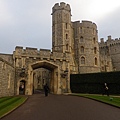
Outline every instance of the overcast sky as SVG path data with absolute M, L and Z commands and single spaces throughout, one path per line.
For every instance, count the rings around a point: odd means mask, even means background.
M 8 53 L 12 54 L 15 49 L 15 46 L 23 46 L 23 48 L 27 47 L 31 47 L 38 48 L 38 50 L 41 48 L 47 49 L 51 49 L 52 43 L 52 17 L 51 15 L 52 11 L 52 7 L 53 7 L 55 3 L 66 2 L 64 3 L 70 4 L 71 8 L 72 17 L 72 21 L 83 20 L 88 20 L 93 22 L 97 24 L 98 30 L 98 35 L 99 39 L 104 37 L 106 41 L 107 37 L 107 36 L 111 35 L 113 39 L 115 38 L 119 38 L 120 36 L 120 0 L 62 0 L 64 1 L 58 0 L 0 0 L 0 53 Z

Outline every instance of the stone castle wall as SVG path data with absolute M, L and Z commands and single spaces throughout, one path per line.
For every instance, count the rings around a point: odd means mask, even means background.
M 11 54 L 4 54 L 0 53 L 0 57 L 6 61 L 13 65 L 13 55 Z
M 0 57 L 0 97 L 6 96 L 10 96 L 14 95 L 14 89 L 15 75 L 15 70 L 13 66 L 14 65 L 12 65 Z
M 101 56 L 103 56 L 103 58 L 109 58 L 107 59 L 106 60 L 106 64 L 105 62 L 104 66 L 107 66 L 110 71 L 120 71 L 120 48 L 119 50 L 120 46 L 120 39 L 112 39 L 111 36 L 108 36 L 108 38 L 104 43 L 104 39 L 102 37 L 100 44 L 99 42 L 100 52 Z M 112 66 L 112 68 L 111 70 L 109 66 Z

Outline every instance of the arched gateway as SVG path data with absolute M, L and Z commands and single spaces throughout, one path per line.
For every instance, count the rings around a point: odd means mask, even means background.
M 49 79 L 49 81 L 48 81 L 51 92 L 51 93 L 55 94 L 59 94 L 66 93 L 70 92 L 70 73 L 75 73 L 76 68 L 73 60 L 71 54 L 67 53 L 56 52 L 52 52 L 48 50 L 43 50 L 42 48 L 39 52 L 36 48 L 28 48 L 24 49 L 21 47 L 16 47 L 14 54 L 14 60 L 15 60 L 14 64 L 16 69 L 15 70 L 16 79 L 15 88 L 15 94 L 18 95 L 22 93 L 23 93 L 26 95 L 32 95 L 34 91 L 34 90 L 38 90 L 43 89 L 42 86 L 46 81 L 47 80 Z M 48 75 L 44 73 L 43 68 L 49 72 L 50 77 L 45 77 Z M 23 83 L 24 88 L 24 92 L 20 92 L 21 89 L 19 89 L 20 85 L 22 85 Z M 45 78 L 44 80 L 42 79 Z M 43 77 L 40 77 L 41 76 Z
M 28 80 L 26 86 L 25 94 L 32 95 L 33 93 L 34 84 L 33 81 L 33 70 L 40 68 L 45 68 L 51 71 L 51 77 L 50 86 L 49 86 L 52 93 L 57 94 L 61 94 L 60 83 L 59 85 L 60 81 L 60 73 L 59 66 L 54 64 L 55 63 L 52 63 L 48 61 L 42 60 L 44 61 L 39 61 L 29 64 L 28 69 Z
M 49 69 L 47 70 L 51 71 L 51 78 L 49 86 L 50 88 L 50 92 L 54 94 L 61 94 L 60 81 L 60 73 L 59 66 L 51 62 L 44 60 L 42 61 L 38 61 L 31 63 L 28 65 L 27 80 L 24 80 L 24 78 L 19 80 L 17 84 L 17 94 L 18 94 L 32 95 L 33 94 L 34 86 L 34 81 L 33 79 L 34 75 L 33 71 L 36 69 L 41 68 Z

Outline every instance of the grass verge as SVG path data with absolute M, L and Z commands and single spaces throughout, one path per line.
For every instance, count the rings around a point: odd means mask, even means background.
M 78 93 L 74 94 L 76 93 L 72 94 L 75 95 L 88 98 L 102 102 L 113 106 L 118 107 L 120 108 L 120 96 L 105 96 L 99 95 L 85 94 L 76 94 Z
M 25 102 L 27 99 L 27 97 L 22 96 L 19 96 L 15 97 L 8 97 L 0 98 L 0 118 L 1 118 L 15 109 Z

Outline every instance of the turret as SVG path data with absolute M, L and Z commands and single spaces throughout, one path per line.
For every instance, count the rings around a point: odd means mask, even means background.
M 59 3 L 61 4 L 57 3 L 56 3 L 52 9 L 52 15 L 51 13 L 52 17 L 52 50 L 57 52 L 61 52 L 65 53 L 67 50 L 67 52 L 71 52 L 71 9 L 69 4 L 65 4 L 64 2 Z

